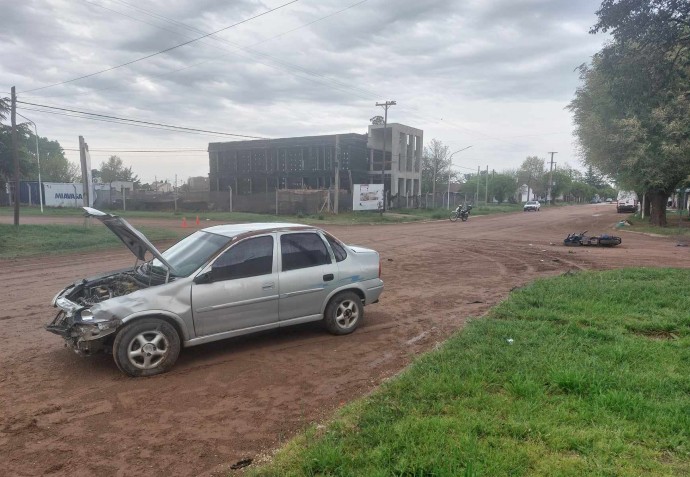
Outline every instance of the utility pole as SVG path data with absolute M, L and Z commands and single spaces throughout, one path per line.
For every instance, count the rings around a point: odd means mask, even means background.
M 475 205 L 479 204 L 478 203 L 478 199 L 479 195 L 478 196 L 479 190 L 480 171 L 480 167 L 478 165 L 477 180 L 477 184 L 475 198 Z
M 11 139 L 13 152 L 14 172 L 14 179 L 15 185 L 14 192 L 14 225 L 19 226 L 19 207 L 20 185 L 18 143 L 16 135 L 17 134 L 16 121 L 16 95 L 15 88 L 14 85 L 11 89 Z
M 383 103 L 376 103 L 376 106 L 380 106 L 384 108 L 384 119 L 383 142 L 383 154 L 381 170 L 381 180 L 383 187 L 383 202 L 382 213 L 385 212 L 386 206 L 385 176 L 386 150 L 386 142 L 387 120 L 387 115 L 389 107 L 397 104 L 396 101 L 386 101 Z
M 548 195 L 547 199 L 549 200 L 549 203 L 553 204 L 554 202 L 552 195 L 552 177 L 554 162 L 553 157 L 554 159 L 554 154 L 558 153 L 554 151 L 555 152 L 547 152 L 551 155 L 550 166 L 549 180 Z
M 339 135 L 336 135 L 335 140 L 335 176 L 334 201 L 333 208 L 334 214 L 338 215 L 339 201 L 339 189 L 340 179 L 339 175 L 340 171 L 340 148 Z
M 489 177 L 488 170 L 488 166 L 487 164 L 486 171 L 486 176 L 485 195 L 485 205 L 488 204 L 488 189 Z
M 473 147 L 472 145 L 466 147 L 451 153 L 449 160 L 449 165 L 448 182 L 447 186 L 448 206 L 448 210 L 450 210 L 450 184 L 452 169 L 452 157 L 457 153 Z

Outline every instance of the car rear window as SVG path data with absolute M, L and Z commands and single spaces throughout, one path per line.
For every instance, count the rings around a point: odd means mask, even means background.
M 332 263 L 325 244 L 319 235 L 315 233 L 295 233 L 281 235 L 281 248 L 282 270 L 286 271 L 317 266 Z
M 336 262 L 341 262 L 347 258 L 347 253 L 345 249 L 341 243 L 336 239 L 328 234 L 324 234 L 324 235 L 332 250 L 336 259 Z

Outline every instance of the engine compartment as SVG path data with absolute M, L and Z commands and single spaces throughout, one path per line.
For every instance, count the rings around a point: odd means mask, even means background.
M 90 281 L 84 281 L 72 291 L 68 297 L 71 300 L 83 306 L 91 306 L 97 303 L 102 302 L 115 297 L 126 295 L 140 289 L 147 288 L 147 286 L 135 278 L 133 273 L 119 273 L 117 274 Z

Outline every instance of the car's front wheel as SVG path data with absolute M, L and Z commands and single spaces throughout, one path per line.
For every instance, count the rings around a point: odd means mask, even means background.
M 328 331 L 336 335 L 342 335 L 352 333 L 363 319 L 364 312 L 361 298 L 355 292 L 342 292 L 332 298 L 326 308 L 324 316 L 324 323 Z
M 166 321 L 156 318 L 146 318 L 129 323 L 118 332 L 113 344 L 113 356 L 116 364 L 120 370 L 132 377 L 150 376 L 166 372 L 173 366 L 179 356 L 180 348 L 180 336 L 174 327 Z

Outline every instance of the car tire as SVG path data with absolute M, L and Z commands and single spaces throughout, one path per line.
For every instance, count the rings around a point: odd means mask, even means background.
M 134 377 L 152 376 L 166 372 L 173 366 L 179 355 L 181 344 L 178 332 L 172 325 L 162 319 L 154 318 L 145 318 L 126 325 L 118 332 L 113 344 L 113 358 L 118 368 L 127 375 Z
M 351 333 L 355 330 L 363 319 L 364 315 L 364 309 L 361 298 L 355 292 L 343 292 L 338 294 L 331 299 L 326 307 L 324 315 L 324 325 L 329 332 L 335 335 L 343 335 Z

